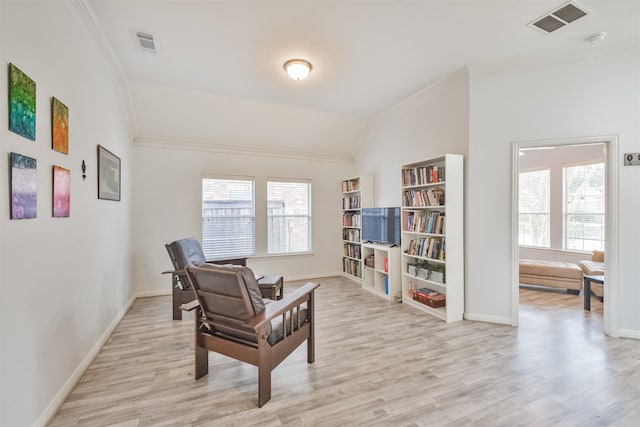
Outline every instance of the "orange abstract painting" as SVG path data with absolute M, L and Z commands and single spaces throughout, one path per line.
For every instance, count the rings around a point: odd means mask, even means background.
M 68 108 L 64 104 L 54 97 L 52 99 L 52 148 L 57 151 L 68 155 L 69 127 L 68 128 L 69 116 Z

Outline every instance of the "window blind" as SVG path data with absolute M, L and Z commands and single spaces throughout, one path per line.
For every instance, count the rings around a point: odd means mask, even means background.
M 524 172 L 520 173 L 519 178 L 519 245 L 525 245 L 543 247 L 550 247 L 550 172 L 548 168 L 543 170 Z
M 307 252 L 311 251 L 311 223 L 311 182 L 296 182 L 277 180 L 269 180 L 267 184 L 268 224 L 268 254 L 277 254 Z
M 254 183 L 253 179 L 224 179 L 202 178 L 202 242 L 203 250 L 207 260 L 214 260 L 248 257 L 255 255 L 255 216 Z

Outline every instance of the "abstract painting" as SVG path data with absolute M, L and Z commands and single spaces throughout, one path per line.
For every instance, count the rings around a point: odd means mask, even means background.
M 68 117 L 69 114 L 67 106 L 54 97 L 52 97 L 52 149 L 61 153 L 68 154 L 68 142 L 69 138 Z
M 53 168 L 53 217 L 70 217 L 70 170 L 54 165 Z
M 121 185 L 120 181 L 121 175 L 121 161 L 119 157 L 100 145 L 98 145 L 98 198 L 101 199 L 120 201 L 120 195 Z
M 36 218 L 37 214 L 37 194 L 36 190 L 37 182 L 37 173 L 36 169 L 37 163 L 35 159 L 15 153 L 10 153 L 11 173 L 11 219 L 21 219 Z
M 36 83 L 13 64 L 9 64 L 9 130 L 31 140 L 35 141 L 36 137 Z

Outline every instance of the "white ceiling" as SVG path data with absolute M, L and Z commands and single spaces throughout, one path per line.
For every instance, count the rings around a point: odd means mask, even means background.
M 463 1 L 253 0 L 190 1 L 186 0 L 89 0 L 96 21 L 123 71 L 130 88 L 137 129 L 137 137 L 197 141 L 214 145 L 271 146 L 279 141 L 283 149 L 348 156 L 365 128 L 367 118 L 381 112 L 434 82 L 464 67 L 482 71 L 522 64 L 600 56 L 637 50 L 640 37 L 640 0 L 583 0 L 579 2 L 593 13 L 551 34 L 545 34 L 526 25 L 565 3 L 561 0 L 471 0 Z M 153 93 L 167 92 L 176 112 L 194 103 L 201 109 L 210 103 L 217 112 L 226 103 L 236 106 L 225 113 L 225 122 L 256 124 L 254 131 L 245 129 L 239 134 L 218 129 L 214 120 L 193 126 L 186 114 L 170 126 L 156 119 L 161 112 L 149 113 L 149 108 L 160 110 Z M 315 67 L 307 80 L 299 81 L 289 79 L 281 65 L 290 58 L 305 58 Z M 136 47 L 134 31 L 148 32 L 156 37 L 160 52 L 151 54 Z M 603 44 L 592 45 L 585 41 L 588 36 L 603 31 L 609 33 Z M 285 126 L 291 130 L 274 137 L 263 138 L 270 128 Z M 290 117 L 302 112 L 313 125 L 293 123 Z M 270 125 L 259 120 L 259 115 L 273 108 Z

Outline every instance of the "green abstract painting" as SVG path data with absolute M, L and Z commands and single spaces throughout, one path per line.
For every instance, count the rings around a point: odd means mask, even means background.
M 13 64 L 9 64 L 9 130 L 27 138 L 35 141 L 36 137 L 36 83 Z

